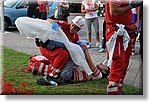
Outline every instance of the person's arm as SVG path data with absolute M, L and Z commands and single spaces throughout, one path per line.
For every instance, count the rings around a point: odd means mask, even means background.
M 94 6 L 96 7 L 89 10 L 90 11 L 94 11 L 98 10 L 99 7 L 97 3 L 95 1 Z
M 138 7 L 136 8 L 137 16 L 137 20 L 135 24 L 137 27 L 138 28 L 139 23 L 140 19 L 139 15 L 140 17 L 139 13 L 140 15 L 139 11 L 140 13 L 140 7 Z
M 35 42 L 37 46 L 38 47 L 42 47 L 48 49 L 46 50 L 51 50 L 57 48 L 62 48 L 66 49 L 65 45 L 63 45 L 65 44 L 57 41 L 52 40 L 48 40 L 44 43 L 37 38 L 35 38 Z
M 135 8 L 141 5 L 142 5 L 143 1 L 141 0 L 138 1 L 134 0 L 130 2 L 129 3 L 127 6 L 123 6 L 123 7 L 118 5 L 114 2 L 110 2 L 109 4 L 110 10 L 110 14 L 113 16 L 117 16 L 125 13 L 130 10 L 130 9 Z
M 80 47 L 84 49 L 84 51 L 85 57 L 88 64 L 91 70 L 93 71 L 97 68 L 96 67 L 93 62 L 87 48 L 85 45 L 83 45 Z
M 54 22 L 58 23 L 59 20 L 47 19 L 47 21 L 51 23 Z
M 81 6 L 81 12 L 84 13 L 88 12 L 89 11 L 85 10 L 85 8 L 83 4 Z
M 60 6 L 65 7 L 63 8 L 69 9 L 69 4 L 67 2 L 66 4 L 60 3 Z
M 51 50 L 57 48 L 61 48 L 66 49 L 66 45 L 65 47 L 64 43 L 52 40 L 48 40 L 47 44 L 45 48 L 48 50 Z

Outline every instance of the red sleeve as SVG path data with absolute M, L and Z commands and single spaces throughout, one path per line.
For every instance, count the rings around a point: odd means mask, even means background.
M 67 22 L 60 20 L 58 20 L 58 25 L 62 26 L 66 25 L 64 26 L 69 25 Z
M 79 37 L 77 33 L 76 32 L 75 40 L 74 44 L 75 42 L 76 44 L 79 39 Z

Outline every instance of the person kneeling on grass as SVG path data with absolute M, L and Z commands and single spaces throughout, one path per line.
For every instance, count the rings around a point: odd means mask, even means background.
M 45 85 L 49 85 L 50 80 L 56 81 L 59 85 L 69 84 L 71 83 L 92 80 L 104 78 L 108 76 L 109 74 L 109 69 L 104 65 L 100 64 L 95 66 L 92 61 L 87 48 L 85 43 L 82 41 L 78 41 L 78 45 L 79 43 L 84 52 L 87 62 L 93 73 L 92 75 L 88 76 L 85 71 L 81 71 L 79 68 L 79 66 L 75 65 L 75 64 L 69 56 L 69 58 L 67 57 L 69 54 L 63 56 L 63 54 L 60 59 L 64 58 L 68 58 L 67 62 L 66 63 L 62 69 L 58 69 L 61 70 L 57 73 L 55 73 L 56 75 L 51 76 L 51 74 L 49 74 L 41 79 L 39 81 L 38 79 L 38 84 Z M 39 39 L 36 39 L 36 45 L 41 48 L 45 48 L 48 51 L 55 51 L 61 53 L 62 55 L 65 50 L 67 53 L 67 50 L 64 44 L 63 43 L 52 40 L 49 40 L 44 43 L 39 41 Z M 39 72 L 37 70 L 37 68 L 32 71 L 34 72 Z M 52 70 L 48 72 L 53 72 Z M 61 52 L 59 52 L 60 50 L 61 48 Z M 58 59 L 60 58 L 58 57 L 57 57 Z M 49 58 L 48 58 L 49 60 L 51 59 Z M 56 63 L 59 64 L 61 63 Z M 56 76 L 57 74 L 57 78 Z
M 60 78 L 64 80 L 74 80 L 78 81 L 89 80 L 100 79 L 107 76 L 109 71 L 107 67 L 102 65 L 99 65 L 95 66 L 92 61 L 85 43 L 83 41 L 79 40 L 79 37 L 77 33 L 79 30 L 84 28 L 85 26 L 85 22 L 84 18 L 80 16 L 76 16 L 72 21 L 71 25 L 66 22 L 60 20 L 56 20 L 48 19 L 47 21 L 50 23 L 52 23 L 52 29 L 57 31 L 60 26 L 61 26 L 61 28 L 64 33 L 69 40 L 71 42 L 75 44 L 80 44 L 81 48 L 82 48 L 85 55 L 85 58 L 90 69 L 93 73 L 90 77 L 85 71 L 78 70 L 80 69 L 79 66 L 75 65 L 75 64 L 72 60 L 66 47 L 63 43 L 56 41 L 52 40 L 48 40 L 44 43 L 39 39 L 37 37 L 36 42 L 36 44 L 40 49 L 41 54 L 46 57 L 49 61 L 51 65 L 51 68 L 47 68 L 49 69 L 47 76 L 50 77 L 48 76 L 55 78 Z

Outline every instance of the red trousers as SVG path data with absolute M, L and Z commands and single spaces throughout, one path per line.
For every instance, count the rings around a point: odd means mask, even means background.
M 54 73 L 55 74 L 57 74 L 62 70 L 69 58 L 69 54 L 65 49 L 61 48 L 57 48 L 52 50 L 48 50 L 44 48 L 40 47 L 40 51 L 42 55 L 46 57 L 46 58 L 50 60 L 50 63 L 52 66 L 53 67 L 55 68 L 59 71 Z
M 124 37 L 120 36 L 118 37 L 117 37 L 116 41 L 116 45 L 114 51 L 112 62 L 110 69 L 110 73 L 109 80 L 111 82 L 120 83 L 121 80 L 125 80 L 124 79 L 126 75 L 126 71 L 128 67 L 129 63 L 129 61 L 131 54 L 131 41 L 129 42 L 128 47 L 125 52 L 124 49 L 123 42 L 123 38 Z M 109 24 L 107 24 L 106 27 L 106 41 L 109 41 L 110 37 L 114 34 L 115 31 L 117 31 L 117 28 Z M 129 34 L 130 37 L 130 32 L 127 31 Z M 109 54 L 108 51 L 107 53 Z

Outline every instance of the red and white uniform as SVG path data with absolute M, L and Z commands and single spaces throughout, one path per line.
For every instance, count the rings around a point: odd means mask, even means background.
M 44 48 L 40 47 L 40 51 L 42 55 L 46 57 L 50 62 L 50 63 L 54 70 L 58 69 L 56 70 L 58 71 L 53 71 L 52 69 L 49 73 L 50 76 L 57 76 L 61 71 L 65 65 L 69 58 L 69 54 L 65 49 L 61 48 L 54 49 L 52 50 L 48 50 Z
M 69 58 L 69 54 L 68 51 L 62 48 L 52 49 L 54 50 L 48 50 L 44 48 L 40 47 L 40 51 L 43 56 L 45 56 L 48 60 L 49 58 L 50 63 L 53 68 L 54 69 L 49 72 L 51 76 L 57 76 L 61 71 L 65 65 Z M 58 23 L 63 31 L 71 42 L 76 43 L 79 39 L 79 38 L 77 33 L 73 34 L 71 34 L 69 30 L 70 28 L 70 24 L 67 24 L 69 23 L 63 21 L 59 21 Z M 55 70 L 56 70 L 57 68 L 57 71 L 52 71 Z
M 125 78 L 126 72 L 128 66 L 131 53 L 131 40 L 128 44 L 128 46 L 126 50 L 124 50 L 123 40 L 123 36 L 118 36 L 116 39 L 116 44 L 114 50 L 112 61 L 110 68 L 109 84 L 107 88 L 108 95 L 109 94 L 119 94 L 120 87 L 123 82 L 124 78 Z M 110 39 L 118 29 L 116 26 L 116 24 L 121 24 L 130 26 L 132 22 L 132 11 L 130 10 L 123 14 L 116 16 L 114 16 L 110 15 L 109 3 L 114 3 L 119 6 L 122 7 L 128 5 L 128 0 L 107 0 L 106 5 L 106 41 L 108 42 Z M 131 36 L 131 32 L 134 32 L 130 30 L 130 31 L 126 29 L 127 33 L 128 31 L 129 36 Z
M 23 71 L 26 72 L 31 72 L 32 70 L 32 73 L 35 69 L 37 71 L 35 75 L 39 74 L 43 75 L 47 75 L 45 76 L 49 75 L 51 76 L 52 74 L 55 78 L 55 75 L 57 78 L 59 71 L 60 73 L 61 69 L 55 68 L 50 64 L 50 60 L 45 57 L 46 56 L 38 55 L 34 55 L 36 56 L 32 56 L 29 60 L 28 65 L 28 69 Z M 79 66 L 75 65 L 73 67 L 73 80 L 78 81 L 86 81 L 90 80 L 101 79 L 102 77 L 102 75 L 99 69 L 95 69 L 93 72 L 93 74 L 89 76 L 90 75 L 87 75 L 85 71 L 81 71 L 79 68 Z M 51 63 L 53 64 L 52 61 Z
M 67 22 L 59 20 L 58 23 L 58 24 L 66 35 L 70 42 L 74 43 L 78 43 L 77 42 L 79 39 L 79 37 L 77 33 L 71 34 L 70 31 L 70 26 L 72 25 L 67 23 Z

